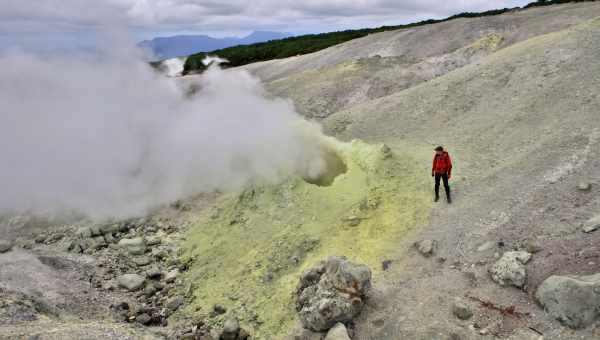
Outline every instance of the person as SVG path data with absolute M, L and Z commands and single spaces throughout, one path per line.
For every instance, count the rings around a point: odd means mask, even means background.
M 450 190 L 449 181 L 451 177 L 452 168 L 452 164 L 450 156 L 444 149 L 442 146 L 438 146 L 435 150 L 432 169 L 432 175 L 435 179 L 435 202 L 439 202 L 439 196 L 440 180 L 444 181 L 443 182 L 448 204 L 452 203 L 451 195 Z

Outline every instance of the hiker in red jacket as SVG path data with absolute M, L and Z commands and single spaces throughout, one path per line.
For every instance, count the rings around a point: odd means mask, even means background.
M 449 155 L 441 145 L 435 149 L 436 153 L 433 160 L 432 175 L 435 179 L 435 202 L 439 202 L 439 194 L 440 180 L 443 180 L 445 190 L 448 204 L 452 202 L 451 197 L 449 183 L 449 179 L 451 178 L 452 164 L 451 159 Z

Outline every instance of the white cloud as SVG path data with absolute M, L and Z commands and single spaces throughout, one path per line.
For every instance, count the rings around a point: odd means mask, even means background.
M 237 0 L 65 0 L 3 0 L 0 4 L 0 42 L 4 47 L 8 44 L 18 45 L 24 34 L 35 35 L 41 43 L 48 34 L 76 35 L 110 26 L 122 25 L 139 35 L 156 34 L 163 32 L 239 32 L 263 29 L 297 32 L 327 31 L 340 29 L 403 23 L 434 17 L 440 18 L 464 11 L 478 11 L 496 8 L 523 6 L 529 0 L 460 0 L 450 1 L 428 0 L 327 0 L 257 0 L 253 1 Z

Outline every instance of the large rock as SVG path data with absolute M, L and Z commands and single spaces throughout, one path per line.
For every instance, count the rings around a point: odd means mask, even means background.
M 127 239 L 123 239 L 118 242 L 118 245 L 129 252 L 132 255 L 143 255 L 146 251 L 146 245 L 143 238 L 139 237 L 137 238 Z
M 296 307 L 304 327 L 314 331 L 324 331 L 328 330 L 338 323 L 346 323 L 352 321 L 363 309 L 367 293 L 371 285 L 371 271 L 367 266 L 352 263 L 341 257 L 332 257 L 303 273 L 297 291 L 297 298 Z
M 137 274 L 125 274 L 118 277 L 117 280 L 118 285 L 130 291 L 136 291 L 140 289 L 144 286 L 145 280 L 146 279 L 142 276 Z
M 493 280 L 502 286 L 512 285 L 521 288 L 525 285 L 527 277 L 525 265 L 531 258 L 531 254 L 524 251 L 511 251 L 503 254 L 503 256 L 494 264 L 490 267 L 489 272 Z
M 83 238 L 87 238 L 92 237 L 92 232 L 90 228 L 88 227 L 81 227 L 77 230 L 76 234 L 80 237 Z
M 600 215 L 598 215 L 585 222 L 583 226 L 583 231 L 587 233 L 590 233 L 600 229 Z
M 146 266 L 152 263 L 152 259 L 150 257 L 146 256 L 139 256 L 141 257 L 136 257 L 132 260 L 135 265 L 138 266 Z
M 165 276 L 165 282 L 170 283 L 175 282 L 179 274 L 179 270 L 177 269 L 176 269 L 169 271 Z
M 565 325 L 572 328 L 584 328 L 590 325 L 596 320 L 600 318 L 600 273 L 595 275 L 585 276 L 552 276 L 545 280 L 538 288 L 536 293 L 536 297 L 539 302 L 550 315 Z
M 170 311 L 175 311 L 181 307 L 185 302 L 184 298 L 181 296 L 177 296 L 168 300 L 166 304 L 167 309 L 172 310 Z
M 326 336 L 324 340 L 351 340 L 349 336 L 346 328 L 344 324 L 340 323 L 337 323 L 334 327 L 330 329 Z
M 452 306 L 452 313 L 458 318 L 462 320 L 466 320 L 470 319 L 473 315 L 473 313 L 469 305 L 466 304 L 462 299 L 456 298 Z
M 417 250 L 424 256 L 426 257 L 430 257 L 434 253 L 437 246 L 437 242 L 434 240 L 427 239 L 415 243 L 414 245 Z
M 493 249 L 496 247 L 496 243 L 491 241 L 487 241 L 478 247 L 477 250 L 479 252 L 485 252 Z
M 289 336 L 284 339 L 286 340 L 323 340 L 323 333 L 317 332 L 312 331 L 305 328 L 300 325 L 300 326 L 296 327 Z
M 0 239 L 0 253 L 5 253 L 11 250 L 13 246 L 13 243 L 9 241 Z
M 103 235 L 116 233 L 117 232 L 119 231 L 119 224 L 115 223 L 108 223 L 110 224 L 106 224 L 99 226 L 100 230 Z
M 579 191 L 583 191 L 586 192 L 590 191 L 592 187 L 591 183 L 582 181 L 582 182 L 579 183 L 577 187 Z
M 224 324 L 223 329 L 219 338 L 221 340 L 236 340 L 240 331 L 240 327 L 239 323 L 237 319 L 232 318 L 227 320 L 226 320 Z

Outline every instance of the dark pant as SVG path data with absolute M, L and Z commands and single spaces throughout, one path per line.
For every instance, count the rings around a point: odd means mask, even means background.
M 436 198 L 440 198 L 439 197 L 440 179 L 443 180 L 444 187 L 446 194 L 447 199 L 450 200 L 450 189 L 449 184 L 448 177 L 447 173 L 439 174 L 441 173 L 436 173 L 435 176 L 435 192 Z

